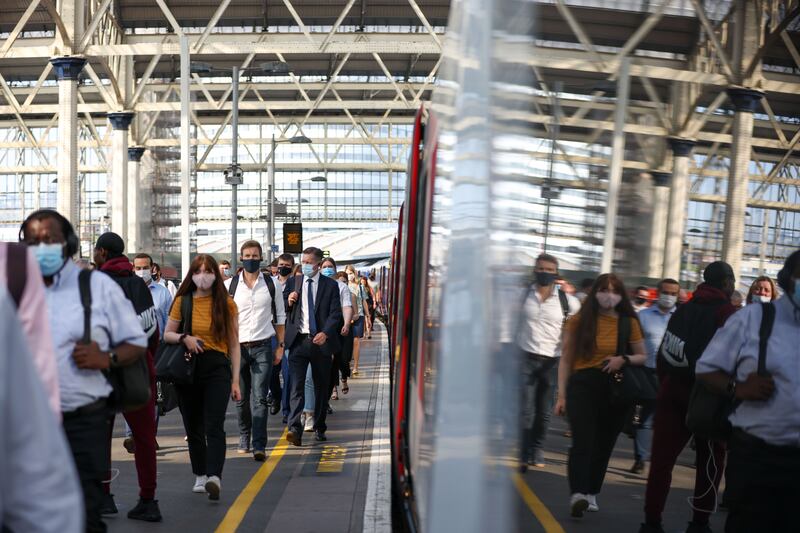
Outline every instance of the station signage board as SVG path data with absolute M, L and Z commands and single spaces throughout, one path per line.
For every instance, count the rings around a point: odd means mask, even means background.
M 284 253 L 299 254 L 303 252 L 303 246 L 302 223 L 283 223 L 283 249 Z

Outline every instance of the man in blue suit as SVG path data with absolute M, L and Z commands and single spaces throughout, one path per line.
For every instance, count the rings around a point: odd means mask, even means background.
M 335 281 L 320 274 L 323 253 L 319 248 L 310 247 L 303 251 L 301 263 L 303 275 L 289 279 L 284 290 L 289 309 L 287 314 L 285 344 L 290 350 L 289 368 L 291 387 L 290 411 L 288 426 L 287 440 L 295 446 L 301 446 L 303 430 L 300 420 L 305 402 L 304 386 L 307 369 L 310 363 L 315 387 L 314 432 L 317 441 L 325 441 L 328 389 L 333 355 L 339 348 L 339 334 L 343 319 L 338 285 Z

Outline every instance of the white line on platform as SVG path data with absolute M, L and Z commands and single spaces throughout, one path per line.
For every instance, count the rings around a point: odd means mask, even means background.
M 389 421 L 389 371 L 387 361 L 388 354 L 384 328 L 381 332 L 379 340 L 381 347 L 377 378 L 378 386 L 372 437 L 372 447 L 363 528 L 364 533 L 391 533 L 392 528 L 391 519 L 391 480 L 390 469 L 391 459 Z

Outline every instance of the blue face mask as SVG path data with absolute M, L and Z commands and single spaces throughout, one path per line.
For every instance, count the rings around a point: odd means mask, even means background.
M 44 276 L 52 276 L 58 272 L 65 263 L 63 255 L 63 245 L 59 243 L 51 244 L 40 243 L 33 248 L 34 254 L 39 265 L 41 272 Z
M 315 265 L 306 264 L 302 264 L 302 272 L 306 277 L 310 278 L 314 276 L 315 275 L 314 266 Z
M 332 277 L 336 274 L 336 270 L 332 267 L 326 267 L 321 270 L 321 271 L 324 276 L 328 277 Z

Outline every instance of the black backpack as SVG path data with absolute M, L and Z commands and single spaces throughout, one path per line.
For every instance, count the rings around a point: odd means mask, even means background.
M 660 366 L 672 373 L 689 377 L 693 377 L 696 363 L 711 340 L 719 327 L 717 323 L 717 311 L 724 302 L 719 302 L 711 304 L 699 304 L 691 301 L 677 308 L 670 320 L 658 351 L 658 357 L 664 364 Z
M 124 412 L 136 410 L 147 404 L 151 397 L 150 376 L 146 357 L 142 356 L 130 364 L 111 368 L 103 372 L 113 389 L 109 399 L 110 407 L 119 412 Z M 79 291 L 84 314 L 84 327 L 82 343 L 88 345 L 91 341 L 91 310 L 92 300 L 90 282 L 92 270 L 82 270 L 79 274 Z
M 266 275 L 266 272 L 261 274 L 264 279 L 271 297 L 272 321 L 274 327 L 277 321 L 276 303 L 275 299 L 276 289 L 273 281 L 271 277 Z M 231 278 L 231 282 L 228 291 L 230 296 L 234 297 L 239 281 L 239 276 L 238 274 Z

